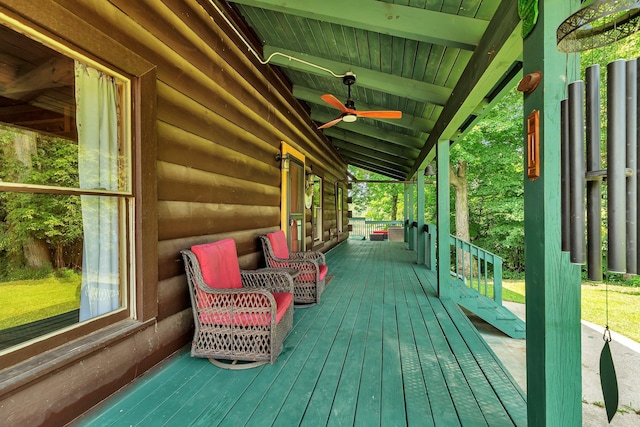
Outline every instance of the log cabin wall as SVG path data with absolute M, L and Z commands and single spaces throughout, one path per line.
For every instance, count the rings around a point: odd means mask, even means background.
M 336 185 L 342 185 L 346 196 L 346 164 L 317 130 L 278 73 L 246 56 L 223 21 L 209 9 L 208 2 L 193 0 L 77 0 L 28 2 L 1 0 L 0 11 L 26 25 L 38 29 L 71 48 L 108 65 L 126 52 L 151 64 L 155 77 L 151 85 L 139 85 L 137 90 L 155 92 L 153 118 L 144 123 L 135 153 L 139 156 L 151 155 L 156 158 L 154 176 L 142 176 L 136 184 L 149 210 L 137 219 L 151 222 L 147 231 L 137 222 L 136 234 L 157 234 L 157 247 L 138 248 L 153 267 L 139 268 L 137 283 L 147 294 L 135 326 L 110 333 L 112 325 L 85 338 L 94 343 L 91 348 L 72 357 L 60 350 L 49 368 L 38 370 L 22 363 L 12 367 L 12 375 L 24 371 L 19 380 L 0 381 L 0 418 L 14 425 L 59 425 L 70 421 L 183 346 L 191 339 L 192 318 L 180 250 L 192 245 L 232 236 L 237 244 L 242 268 L 257 268 L 263 263 L 257 236 L 280 228 L 280 166 L 276 158 L 282 140 L 300 150 L 324 181 L 323 238 L 316 248 L 325 251 L 346 238 L 346 208 L 343 212 L 343 234 L 336 233 Z M 311 223 L 305 224 L 307 248 L 312 247 Z

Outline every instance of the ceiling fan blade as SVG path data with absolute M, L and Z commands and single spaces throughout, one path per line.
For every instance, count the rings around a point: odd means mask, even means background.
M 362 117 L 374 118 L 393 119 L 398 119 L 402 118 L 402 111 L 361 111 L 355 110 L 354 112 L 357 116 Z
M 335 119 L 322 125 L 317 128 L 320 129 L 324 129 L 333 126 L 343 120 L 343 114 Z
M 327 103 L 335 108 L 339 109 L 339 110 L 344 113 L 349 111 L 348 110 L 343 103 L 334 96 L 330 94 L 325 94 L 321 96 L 322 101 L 323 100 Z

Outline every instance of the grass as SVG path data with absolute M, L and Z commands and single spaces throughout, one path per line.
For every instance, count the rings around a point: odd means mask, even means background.
M 23 280 L 0 283 L 0 301 L 4 302 L 0 315 L 0 329 L 5 329 L 39 320 L 79 308 L 79 297 L 81 276 L 73 274 L 65 277 L 57 277 L 52 275 L 44 279 L 34 280 Z
M 640 288 L 616 285 L 608 285 L 608 322 L 610 329 L 623 335 L 635 341 L 640 342 L 640 302 Z M 607 285 L 600 283 L 583 282 L 581 288 L 581 315 L 582 319 L 605 327 L 606 321 Z M 525 287 L 524 280 L 503 280 L 503 300 L 523 303 L 525 298 Z

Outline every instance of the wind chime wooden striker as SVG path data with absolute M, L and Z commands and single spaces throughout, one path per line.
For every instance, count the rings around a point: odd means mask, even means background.
M 602 198 L 606 196 L 607 228 L 607 270 L 616 273 L 638 274 L 640 264 L 638 246 L 640 231 L 638 224 L 638 190 L 640 183 L 638 172 L 639 137 L 638 122 L 639 105 L 638 60 L 620 60 L 608 63 L 606 73 L 606 121 L 601 124 L 600 67 L 597 63 L 586 68 L 585 79 L 569 83 L 567 99 L 561 101 L 561 121 L 562 251 L 570 252 L 572 264 L 587 264 L 589 280 L 602 281 Z M 571 16 L 558 29 L 558 48 L 565 52 L 575 52 L 611 44 L 637 31 L 640 23 L 640 1 L 598 1 Z M 606 134 L 606 168 L 602 170 L 601 140 L 604 127 Z M 586 237 L 585 232 L 585 211 L 586 215 Z

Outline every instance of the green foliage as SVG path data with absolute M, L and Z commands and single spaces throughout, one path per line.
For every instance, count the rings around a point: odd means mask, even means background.
M 504 259 L 505 269 L 520 272 L 524 270 L 524 243 L 523 168 L 523 118 L 521 97 L 513 89 L 469 132 L 463 140 L 452 148 L 451 155 L 452 164 L 462 161 L 467 162 L 467 178 L 469 185 L 469 200 L 470 236 L 473 243 L 497 254 Z
M 357 217 L 366 217 L 366 219 L 384 221 L 391 220 L 402 219 L 404 207 L 404 184 L 378 183 L 364 183 L 353 183 L 351 191 L 353 215 Z M 373 180 L 390 181 L 388 177 L 351 166 L 349 166 L 349 172 L 355 176 L 358 180 Z M 395 204 L 395 216 L 394 213 L 394 202 Z
M 13 264 L 19 264 L 23 245 L 28 238 L 46 241 L 51 251 L 77 243 L 82 237 L 82 220 L 79 196 L 57 195 L 23 192 L 0 192 L 0 256 L 3 251 L 11 258 Z M 1 127 L 0 132 L 0 150 L 3 154 L 0 163 L 0 179 L 4 181 L 63 187 L 78 187 L 78 174 L 77 145 L 72 141 L 33 133 L 21 134 L 9 128 Z M 21 146 L 22 153 L 18 153 L 14 141 L 18 138 L 33 140 Z

